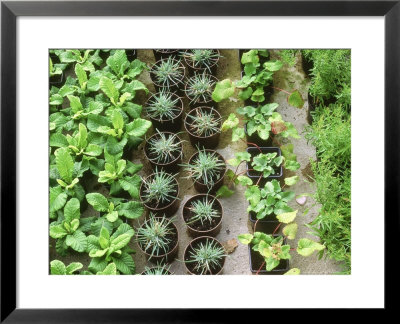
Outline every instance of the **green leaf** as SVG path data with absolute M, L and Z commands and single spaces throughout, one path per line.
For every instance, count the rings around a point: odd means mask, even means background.
M 126 253 L 122 253 L 120 256 L 116 257 L 113 256 L 112 259 L 115 264 L 117 268 L 117 270 L 126 275 L 133 274 L 135 273 L 135 263 L 131 255 L 130 255 Z
M 109 204 L 106 197 L 99 193 L 90 193 L 86 195 L 86 198 L 89 204 L 92 205 L 95 210 L 100 212 L 104 212 L 108 211 L 109 205 Z
M 254 186 L 250 186 L 246 189 L 245 194 L 246 199 L 249 201 L 252 206 L 257 205 L 261 198 L 261 195 L 259 187 L 256 185 L 252 185 Z
M 231 190 L 225 185 L 224 185 L 220 187 L 216 193 L 217 198 L 218 197 L 222 197 L 226 198 L 232 196 L 234 193 L 235 192 Z
M 244 100 L 242 101 L 249 99 L 251 96 L 253 92 L 253 89 L 250 87 L 249 87 L 245 89 L 240 91 L 238 95 L 239 99 Z
M 88 268 L 91 272 L 96 273 L 100 271 L 103 271 L 106 267 L 108 263 L 105 259 L 101 258 L 93 258 L 90 263 L 88 267 Z
M 275 268 L 279 265 L 280 262 L 281 261 L 276 259 L 271 256 L 271 257 L 265 259 L 266 265 L 266 270 L 269 271 L 273 270 Z
M 296 161 L 290 160 L 286 160 L 284 166 L 285 168 L 289 170 L 294 171 L 298 170 L 300 167 L 300 163 L 299 163 Z
M 227 119 L 226 119 L 222 125 L 221 130 L 223 132 L 233 128 L 239 125 L 239 120 L 235 114 L 233 113 L 231 113 Z
M 264 115 L 271 116 L 274 111 L 278 108 L 279 104 L 275 103 L 269 103 L 264 105 L 260 108 L 260 112 Z
M 87 247 L 87 239 L 84 233 L 78 230 L 79 231 L 75 231 L 72 235 L 68 235 L 66 238 L 66 245 L 71 247 L 74 250 L 78 252 L 82 252 L 86 251 Z
M 240 177 L 239 175 L 237 179 L 241 185 L 245 186 L 249 186 L 253 184 L 253 182 L 249 177 L 241 175 Z
M 118 220 L 118 212 L 116 211 L 112 211 L 114 212 L 109 213 L 106 215 L 106 219 L 110 222 L 112 222 L 112 223 Z
M 58 224 L 60 225 L 56 225 L 50 226 L 50 237 L 57 239 L 65 237 L 68 233 L 62 224 Z
M 131 201 L 127 203 L 121 203 L 118 207 L 118 214 L 122 216 L 124 216 L 130 219 L 136 219 L 141 217 L 144 211 L 144 209 L 143 205 L 139 202 L 133 201 Z
M 294 176 L 286 178 L 285 177 L 284 181 L 286 185 L 291 186 L 297 183 L 299 179 L 299 176 Z
M 67 97 L 70 102 L 70 106 L 73 113 L 77 113 L 79 111 L 83 110 L 83 107 L 81 102 L 79 98 L 75 96 L 71 95 L 67 95 Z
M 296 90 L 289 95 L 287 100 L 290 105 L 296 108 L 302 108 L 304 105 L 304 101 L 299 91 L 297 90 Z
M 241 107 L 237 108 L 237 112 L 242 115 L 244 115 L 248 117 L 253 117 L 256 113 L 256 108 L 249 106 L 244 106 L 246 107 Z
M 126 90 L 127 90 L 131 91 L 132 95 L 134 95 L 134 93 L 132 93 L 132 91 L 144 90 L 146 93 L 146 94 L 148 93 L 148 89 L 147 88 L 143 83 L 138 80 L 133 80 L 127 85 Z
M 253 76 L 244 75 L 241 79 L 235 82 L 235 86 L 238 88 L 247 88 L 256 78 L 257 77 Z
M 111 240 L 113 240 L 123 234 L 126 234 L 133 238 L 134 234 L 134 231 L 130 225 L 126 223 L 122 223 L 117 229 L 111 236 Z
M 312 255 L 313 252 L 316 251 L 320 251 L 326 248 L 325 247 L 325 246 L 306 238 L 303 238 L 298 241 L 298 243 L 297 252 L 301 255 L 306 257 Z
M 228 163 L 229 164 L 236 167 L 237 166 L 243 161 L 247 161 L 249 162 L 251 158 L 251 154 L 245 151 L 246 152 L 239 152 L 235 153 L 235 158 L 231 159 L 230 159 L 227 161 Z
M 292 222 L 296 218 L 298 210 L 296 210 L 292 212 L 283 213 L 279 215 L 276 216 L 278 220 L 282 223 L 283 223 L 287 224 Z
M 114 110 L 112 114 L 111 120 L 114 128 L 117 129 L 123 129 L 124 125 L 124 121 L 122 116 L 120 112 L 118 110 Z
M 62 179 L 63 180 L 71 184 L 72 180 L 72 179 L 74 164 L 73 160 L 67 148 L 63 147 L 56 150 L 55 154 L 56 156 L 56 163 L 57 169 Z
M 65 204 L 64 210 L 64 214 L 65 222 L 66 220 L 69 224 L 72 220 L 76 219 L 79 219 L 80 217 L 80 203 L 78 199 L 76 198 L 72 198 Z
M 50 188 L 50 212 L 54 212 L 63 208 L 66 202 L 68 197 L 67 193 L 64 192 L 62 188 L 57 186 L 57 187 Z
M 246 245 L 250 244 L 253 238 L 253 236 L 254 235 L 246 233 L 248 234 L 242 234 L 238 235 L 238 239 L 241 243 Z
M 51 134 L 50 138 L 49 143 L 51 147 L 64 147 L 68 146 L 68 142 L 66 136 L 60 133 L 53 133 L 55 134 Z
M 140 185 L 142 181 L 140 176 L 136 175 L 135 175 L 131 177 L 123 177 L 125 178 L 119 180 L 119 183 L 124 190 L 129 192 L 129 193 L 133 199 L 134 198 L 138 199 L 139 197 L 139 191 Z
M 97 275 L 115 275 L 117 274 L 116 267 L 115 263 L 109 263 L 106 268 L 102 271 L 97 272 Z
M 131 236 L 128 234 L 122 234 L 111 241 L 111 249 L 113 252 L 121 249 L 127 245 L 131 239 Z
M 58 260 L 54 260 L 50 262 L 50 267 L 51 275 L 65 275 L 66 273 L 66 268 L 63 262 Z
M 297 233 L 298 227 L 299 226 L 295 223 L 294 223 L 286 225 L 283 229 L 282 232 L 287 238 L 291 240 L 295 239 Z
M 71 275 L 76 271 L 82 268 L 83 266 L 83 264 L 79 262 L 73 262 L 69 264 L 66 268 L 66 273 L 70 275 Z
M 219 102 L 223 100 L 227 99 L 233 95 L 235 90 L 235 87 L 232 81 L 228 79 L 227 79 L 217 82 L 217 83 L 214 90 L 212 94 L 212 98 L 215 102 Z
M 274 61 L 269 61 L 264 63 L 263 66 L 264 66 L 266 70 L 273 72 L 280 70 L 282 68 L 283 64 L 280 60 L 276 60 Z
M 131 130 L 127 133 L 131 136 L 140 137 L 146 134 L 147 130 L 152 126 L 152 123 L 150 121 L 139 118 L 137 119 L 135 119 L 131 124 Z
M 103 151 L 102 147 L 99 146 L 95 144 L 89 144 L 86 148 L 84 154 L 87 155 L 91 156 L 96 157 L 101 155 Z
M 127 68 L 129 66 L 129 62 L 128 62 L 125 50 L 116 50 L 114 54 L 108 57 L 107 62 L 106 60 L 107 65 L 111 67 L 111 68 L 117 76 L 122 76 L 124 72 Z
M 54 106 L 61 105 L 63 102 L 64 101 L 62 96 L 58 94 L 55 94 L 51 95 L 49 100 L 49 104 Z
M 234 130 L 233 128 L 232 135 L 232 141 L 234 142 L 239 140 L 240 139 L 245 137 L 245 135 L 244 128 L 235 128 Z
M 291 269 L 285 273 L 283 274 L 286 275 L 300 275 L 300 269 L 296 268 L 293 268 Z
M 243 53 L 241 59 L 241 63 L 243 64 L 254 63 L 259 63 L 258 50 L 250 50 L 248 51 Z
M 116 105 L 119 97 L 119 92 L 115 86 L 112 80 L 108 78 L 103 76 L 103 78 L 102 76 L 99 83 L 100 87 L 100 88 L 108 97 L 113 104 Z
M 81 89 L 85 90 L 86 89 L 87 81 L 88 81 L 87 76 L 85 71 L 79 63 L 78 62 L 75 66 L 75 73 L 77 76 Z

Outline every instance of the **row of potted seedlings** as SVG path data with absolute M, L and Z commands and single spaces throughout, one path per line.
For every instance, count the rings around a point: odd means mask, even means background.
M 158 267 L 146 268 L 145 274 L 156 271 L 170 274 L 169 267 L 164 264 L 174 260 L 177 256 L 179 244 L 179 235 L 172 216 L 179 210 L 179 184 L 175 177 L 182 166 L 194 183 L 194 188 L 200 193 L 187 200 L 182 209 L 182 218 L 186 225 L 188 234 L 194 238 L 185 249 L 183 260 L 189 274 L 221 274 L 225 259 L 225 251 L 222 245 L 214 238 L 221 229 L 223 212 L 221 203 L 214 195 L 221 186 L 227 169 L 224 158 L 213 149 L 218 145 L 221 122 L 221 116 L 214 107 L 211 96 L 217 80 L 214 76 L 216 68 L 220 56 L 217 50 L 154 50 L 155 58 L 159 59 L 149 70 L 157 92 L 150 97 L 145 106 L 145 112 L 153 124 L 155 132 L 145 143 L 144 152 L 153 169 L 154 173 L 145 178 L 140 188 L 141 201 L 150 213 L 149 217 L 138 230 L 138 244 L 150 262 L 156 263 Z M 192 144 L 198 150 L 184 164 L 182 160 L 183 148 L 179 133 L 182 127 L 183 105 L 181 95 L 185 95 L 191 109 L 186 115 L 183 122 Z M 189 77 L 186 81 L 185 68 L 183 60 L 189 71 Z

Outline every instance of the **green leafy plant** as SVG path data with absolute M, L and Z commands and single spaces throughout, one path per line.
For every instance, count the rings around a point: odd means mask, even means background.
M 145 108 L 147 115 L 152 118 L 158 120 L 169 120 L 173 119 L 179 115 L 182 109 L 178 106 L 179 98 L 172 93 L 164 92 L 166 91 L 161 91 L 150 98 Z
M 188 263 L 194 263 L 193 270 L 202 275 L 211 274 L 222 266 L 223 259 L 227 256 L 225 251 L 223 247 L 215 240 L 209 239 L 207 238 L 205 242 L 199 242 L 197 246 L 192 248 L 189 252 L 188 259 L 183 262 Z
M 53 65 L 53 63 L 51 57 L 49 57 L 49 73 L 50 77 L 52 77 L 57 75 L 61 75 L 63 72 L 62 68 L 58 65 Z
M 200 200 L 196 200 L 192 201 L 189 207 L 185 207 L 191 212 L 191 217 L 185 222 L 189 225 L 198 222 L 202 225 L 211 225 L 213 220 L 221 217 L 220 211 L 214 207 L 215 197 L 214 199 L 210 199 L 206 196 Z
M 166 164 L 171 162 L 178 158 L 182 153 L 182 142 L 176 134 L 166 133 L 161 132 L 157 131 L 158 136 L 153 136 L 148 142 L 148 148 L 149 154 L 151 161 L 158 163 Z
M 195 158 L 191 162 L 191 164 L 182 164 L 188 174 L 187 178 L 189 178 L 206 185 L 209 189 L 213 187 L 216 181 L 217 181 L 221 178 L 223 170 L 225 170 L 226 166 L 225 162 L 221 160 L 219 156 L 214 151 L 208 151 L 204 149 L 199 149 Z
M 80 223 L 80 205 L 79 200 L 75 198 L 72 198 L 65 204 L 63 216 L 63 220 L 54 222 L 50 224 L 50 236 L 53 238 L 58 240 L 57 245 L 62 247 L 64 253 L 63 254 L 67 251 L 69 247 L 78 252 L 84 252 L 87 247 L 87 239 L 85 235 L 82 230 L 82 226 Z
M 271 153 L 261 153 L 254 157 L 251 163 L 253 170 L 260 172 L 265 179 L 271 175 L 277 174 L 275 168 L 281 166 L 282 162 L 283 162 L 284 158 L 283 156 L 280 156 L 275 152 Z
M 254 212 L 257 219 L 263 219 L 271 215 L 280 215 L 286 213 L 293 212 L 293 209 L 286 204 L 295 197 L 295 193 L 290 191 L 282 191 L 282 190 L 278 181 L 274 179 L 271 181 L 266 183 L 264 187 L 260 189 L 257 185 L 252 185 L 247 188 L 245 192 L 245 196 L 249 203 L 248 212 Z
M 135 270 L 135 264 L 132 258 L 131 253 L 133 252 L 128 245 L 134 235 L 134 231 L 130 225 L 122 223 L 111 236 L 109 230 L 105 227 L 101 228 L 99 236 L 89 235 L 87 239 L 88 243 L 87 251 L 92 259 L 88 267 L 91 272 L 99 274 L 116 274 L 116 270 L 124 274 L 134 274 Z M 115 264 L 115 271 L 114 266 L 110 266 L 111 262 Z
M 131 147 L 137 144 L 136 138 L 138 138 L 146 134 L 146 133 L 151 126 L 151 122 L 140 118 L 137 118 L 129 123 L 125 123 L 123 116 L 119 110 L 113 110 L 110 119 L 102 116 L 89 116 L 87 125 L 90 131 L 104 135 L 106 139 L 105 147 L 110 154 L 117 154 L 123 151 L 126 145 Z
M 221 132 L 220 128 L 221 120 L 220 115 L 216 113 L 213 109 L 207 109 L 199 107 L 200 108 L 195 108 L 193 113 L 187 114 L 187 118 L 185 122 L 186 122 L 189 129 L 194 135 L 202 137 L 207 137 Z
M 104 170 L 99 172 L 98 182 L 103 183 L 107 183 L 110 187 L 110 195 L 117 195 L 123 190 L 127 191 L 131 196 L 133 198 L 139 198 L 139 187 L 142 180 L 140 176 L 136 174 L 143 166 L 140 164 L 133 164 L 132 162 L 122 159 L 121 158 L 122 153 L 115 155 L 109 154 L 106 149 L 104 152 L 105 158 Z
M 156 172 L 151 176 L 143 180 L 143 190 L 141 194 L 143 202 L 148 205 L 159 207 L 168 203 L 172 201 L 177 198 L 177 185 L 174 176 L 168 173 L 163 170 L 160 171 L 156 170 Z
M 171 248 L 170 245 L 174 238 L 177 234 L 173 225 L 172 226 L 173 218 L 169 219 L 165 217 L 156 217 L 151 212 L 148 219 L 142 226 L 138 228 L 137 239 L 138 243 L 144 251 L 150 255 L 150 259 L 153 256 L 159 256 L 169 253 Z
M 156 83 L 165 88 L 169 88 L 172 86 L 181 84 L 184 76 L 184 69 L 180 60 L 177 60 L 171 56 L 166 59 L 160 61 L 152 67 L 151 72 L 155 79 Z
M 216 83 L 215 79 L 210 75 L 205 72 L 201 74 L 196 74 L 188 80 L 185 89 L 186 96 L 190 99 L 190 103 L 204 103 L 208 102 L 212 100 L 212 93 Z
M 87 202 L 97 211 L 104 213 L 104 217 L 111 223 L 116 222 L 121 215 L 129 219 L 136 219 L 142 216 L 144 208 L 140 202 L 134 201 L 123 202 L 122 199 L 116 199 L 114 198 L 108 199 L 100 193 L 90 193 L 86 195 Z
M 210 49 L 195 49 L 191 50 L 187 50 L 187 51 L 182 53 L 182 55 L 189 64 L 195 68 L 201 69 L 205 69 L 209 72 L 211 73 L 212 72 L 211 67 L 222 57 L 216 50 Z
M 82 263 L 78 262 L 73 262 L 66 266 L 62 261 L 58 260 L 54 260 L 50 262 L 50 271 L 51 275 L 72 275 L 83 267 Z
M 80 64 L 85 71 L 92 72 L 96 70 L 95 65 L 100 66 L 103 61 L 99 55 L 100 50 L 87 50 L 83 51 L 76 49 L 69 50 L 65 50 L 59 51 L 57 53 L 62 63 L 76 63 Z

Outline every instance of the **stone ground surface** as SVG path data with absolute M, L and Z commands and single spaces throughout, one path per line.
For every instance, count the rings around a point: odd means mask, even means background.
M 286 121 L 292 122 L 301 135 L 301 139 L 291 139 L 301 167 L 296 174 L 300 176 L 300 181 L 290 188 L 298 195 L 305 193 L 312 194 L 315 190 L 315 185 L 309 181 L 305 181 L 309 173 L 309 158 L 315 159 L 315 148 L 307 143 L 303 135 L 307 122 L 307 101 L 302 109 L 290 107 L 286 102 L 287 95 L 283 92 L 275 90 L 271 100 L 279 104 L 278 110 Z M 237 186 L 232 197 L 220 199 L 223 209 L 222 230 L 216 237 L 222 244 L 232 239 L 237 240 L 239 234 L 251 232 L 252 228 L 246 211 L 248 204 L 244 196 L 244 190 L 243 186 Z M 179 197 L 181 201 L 179 210 L 175 216 L 175 223 L 179 232 L 179 251 L 177 260 L 171 263 L 171 271 L 175 274 L 186 274 L 185 267 L 182 261 L 184 250 L 191 240 L 186 231 L 186 227 L 182 218 L 182 208 L 185 202 L 196 193 L 191 180 L 183 179 L 185 173 L 182 169 L 178 176 L 180 187 Z M 299 55 L 293 67 L 284 66 L 281 70 L 274 75 L 274 86 L 288 91 L 298 89 L 304 98 L 307 98 L 308 81 L 301 67 L 301 58 Z M 331 274 L 340 271 L 340 264 L 336 263 L 331 260 L 318 260 L 316 255 L 306 258 L 300 256 L 293 250 L 290 266 L 300 268 L 302 274 Z M 226 259 L 223 274 L 250 274 L 248 247 L 237 242 L 238 246 Z M 222 57 L 217 72 L 217 78 L 221 80 L 227 78 L 234 80 L 240 79 L 241 69 L 237 50 L 221 50 Z M 299 210 L 297 220 L 299 227 L 297 238 L 308 237 L 313 239 L 304 225 L 312 220 L 317 214 L 319 206 L 314 204 L 311 198 L 307 198 L 305 206 L 300 206 L 293 200 L 290 205 L 295 209 Z M 231 133 L 222 133 L 217 151 L 227 160 L 234 157 L 234 153 L 246 150 L 246 145 L 243 141 L 231 142 Z M 135 163 L 143 163 L 144 167 L 140 173 L 141 177 L 151 174 L 151 168 L 144 156 L 142 143 L 132 154 L 131 160 Z M 50 261 L 56 258 L 68 263 L 74 261 L 81 261 L 86 269 L 90 259 L 87 254 L 72 254 L 64 258 L 57 256 L 53 248 L 50 248 Z M 241 105 L 241 101 L 228 101 L 218 104 L 218 110 L 224 119 Z M 145 266 L 151 266 L 135 243 L 130 244 L 137 252 L 134 256 L 137 273 L 143 272 Z M 195 151 L 190 144 L 187 134 L 183 131 L 181 138 L 185 140 L 183 152 L 184 156 L 183 161 L 186 162 Z M 150 65 L 155 61 L 151 50 L 138 50 L 138 58 Z M 149 88 L 150 92 L 154 92 L 154 87 L 147 72 L 143 72 L 139 79 Z M 89 207 L 81 217 L 93 215 L 94 211 Z M 98 184 L 93 184 L 95 189 L 106 195 L 107 191 L 102 187 L 98 188 Z M 143 222 L 143 218 L 137 221 L 131 223 L 136 229 Z M 297 247 L 297 240 L 288 242 L 293 247 Z M 184 101 L 185 107 L 185 112 L 188 112 L 188 103 Z M 303 217 L 304 210 L 310 208 L 309 212 Z M 276 53 L 271 51 L 272 57 L 276 57 Z M 50 239 L 50 244 L 54 247 L 54 241 Z M 147 135 L 153 134 L 153 129 Z M 142 96 L 140 101 L 146 100 Z M 240 170 L 245 170 L 243 166 Z

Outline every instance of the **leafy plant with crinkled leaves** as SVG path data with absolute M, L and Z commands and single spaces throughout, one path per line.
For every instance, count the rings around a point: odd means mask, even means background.
M 134 119 L 132 122 L 127 123 L 123 116 L 119 110 L 113 110 L 112 114 L 108 117 L 102 116 L 89 116 L 87 126 L 90 131 L 104 135 L 105 147 L 110 154 L 117 154 L 123 151 L 125 147 L 131 148 L 138 145 L 141 141 L 140 137 L 146 134 L 147 130 L 151 127 L 151 122 L 147 120 L 139 118 Z
M 115 155 L 109 154 L 107 150 L 104 151 L 105 159 L 104 170 L 100 171 L 99 174 L 98 182 L 102 183 L 106 183 L 110 185 L 110 195 L 114 196 L 119 194 L 123 190 L 127 191 L 131 196 L 132 198 L 139 199 L 139 188 L 142 180 L 140 176 L 136 174 L 143 166 L 140 164 L 133 164 L 132 162 L 122 159 L 121 160 L 122 153 Z
M 284 240 L 283 236 L 275 236 L 266 234 L 262 232 L 254 232 L 254 234 L 242 234 L 238 236 L 240 242 L 246 245 L 251 244 L 253 250 L 259 252 L 264 259 L 267 271 L 271 271 L 279 265 L 281 259 L 291 259 L 290 251 L 291 249 L 289 244 L 283 244 Z M 325 246 L 306 238 L 303 238 L 298 241 L 298 245 L 296 250 L 298 254 L 306 257 L 312 255 L 316 251 L 324 250 Z M 296 270 L 293 274 L 297 274 L 300 272 Z M 288 237 L 284 232 L 284 234 L 288 239 Z
M 78 252 L 82 252 L 86 251 L 87 247 L 87 238 L 84 232 L 88 230 L 87 226 L 82 225 L 80 222 L 80 201 L 76 198 L 72 198 L 65 204 L 64 209 L 63 218 L 54 222 L 50 224 L 50 236 L 58 241 L 56 243 L 56 248 L 58 252 L 62 252 L 59 254 L 64 254 L 70 248 Z
M 135 274 L 135 264 L 131 254 L 134 252 L 128 245 L 134 235 L 134 229 L 129 225 L 123 222 L 110 236 L 110 232 L 106 227 L 102 227 L 98 236 L 93 235 L 89 235 L 87 239 L 88 242 L 87 251 L 92 259 L 88 267 L 92 273 L 104 272 L 111 263 L 114 263 L 116 269 L 123 274 Z
M 55 218 L 54 213 L 64 207 L 68 197 L 76 197 L 80 201 L 84 199 L 85 192 L 82 186 L 78 181 L 89 168 L 89 162 L 85 159 L 81 159 L 83 161 L 75 162 L 70 153 L 67 147 L 63 147 L 56 150 L 53 157 L 54 164 L 50 164 L 50 218 Z
M 103 111 L 105 106 L 102 102 L 96 101 L 92 98 L 88 97 L 80 98 L 76 96 L 72 95 L 66 95 L 70 105 L 66 108 L 50 114 L 50 132 L 55 133 L 59 133 L 63 131 L 74 131 L 78 129 L 78 126 L 80 122 L 86 123 L 88 116 L 93 115 L 97 116 Z
M 85 71 L 93 72 L 96 68 L 95 65 L 99 66 L 104 62 L 99 55 L 100 50 L 88 50 L 82 51 L 78 49 L 73 49 L 71 50 L 63 50 L 55 51 L 55 53 L 59 58 L 62 63 L 76 63 L 80 64 Z
M 246 211 L 250 212 L 253 211 L 256 215 L 256 219 L 264 219 L 270 215 L 274 215 L 278 216 L 282 214 L 293 212 L 293 209 L 286 204 L 295 197 L 294 192 L 290 191 L 282 191 L 281 187 L 278 181 L 274 179 L 271 181 L 266 183 L 264 187 L 260 189 L 259 186 L 255 185 L 248 186 L 245 192 L 245 197 L 249 202 L 249 206 Z
M 72 275 L 83 267 L 82 263 L 78 262 L 73 262 L 66 266 L 62 261 L 58 260 L 54 260 L 50 262 L 50 271 L 51 275 Z
M 247 106 L 238 108 L 237 113 L 245 117 L 246 127 L 246 133 L 250 136 L 256 133 L 261 139 L 266 140 L 270 139 L 271 133 L 285 138 L 289 137 L 299 138 L 298 133 L 292 123 L 284 121 L 279 113 L 275 111 L 278 107 L 278 103 L 270 103 L 257 107 Z M 234 121 L 239 120 L 235 114 L 231 114 L 222 126 L 222 130 L 225 131 L 232 129 L 232 141 L 236 141 L 241 138 L 246 137 L 243 128 L 239 126 L 239 123 Z
M 284 161 L 284 157 L 282 156 L 278 156 L 277 152 L 274 152 L 270 153 L 261 153 L 254 157 L 251 163 L 252 168 L 256 171 L 260 172 L 264 178 L 266 178 L 276 173 L 275 168 L 281 166 L 282 162 Z
M 122 216 L 126 217 L 128 219 L 136 219 L 142 216 L 144 209 L 143 205 L 137 201 L 124 201 L 123 199 L 113 198 L 108 199 L 100 193 L 90 193 L 86 194 L 86 198 L 89 204 L 97 211 L 103 214 L 102 216 L 106 218 L 109 222 L 114 223 Z
M 51 134 L 50 139 L 50 147 L 68 147 L 70 153 L 71 153 L 77 157 L 82 156 L 88 157 L 89 159 L 100 156 L 103 152 L 103 148 L 95 143 L 90 143 L 88 139 L 88 134 L 86 126 L 80 122 L 79 126 L 79 130 L 74 134 L 72 136 L 68 134 L 64 135 L 61 133 L 57 133 Z

